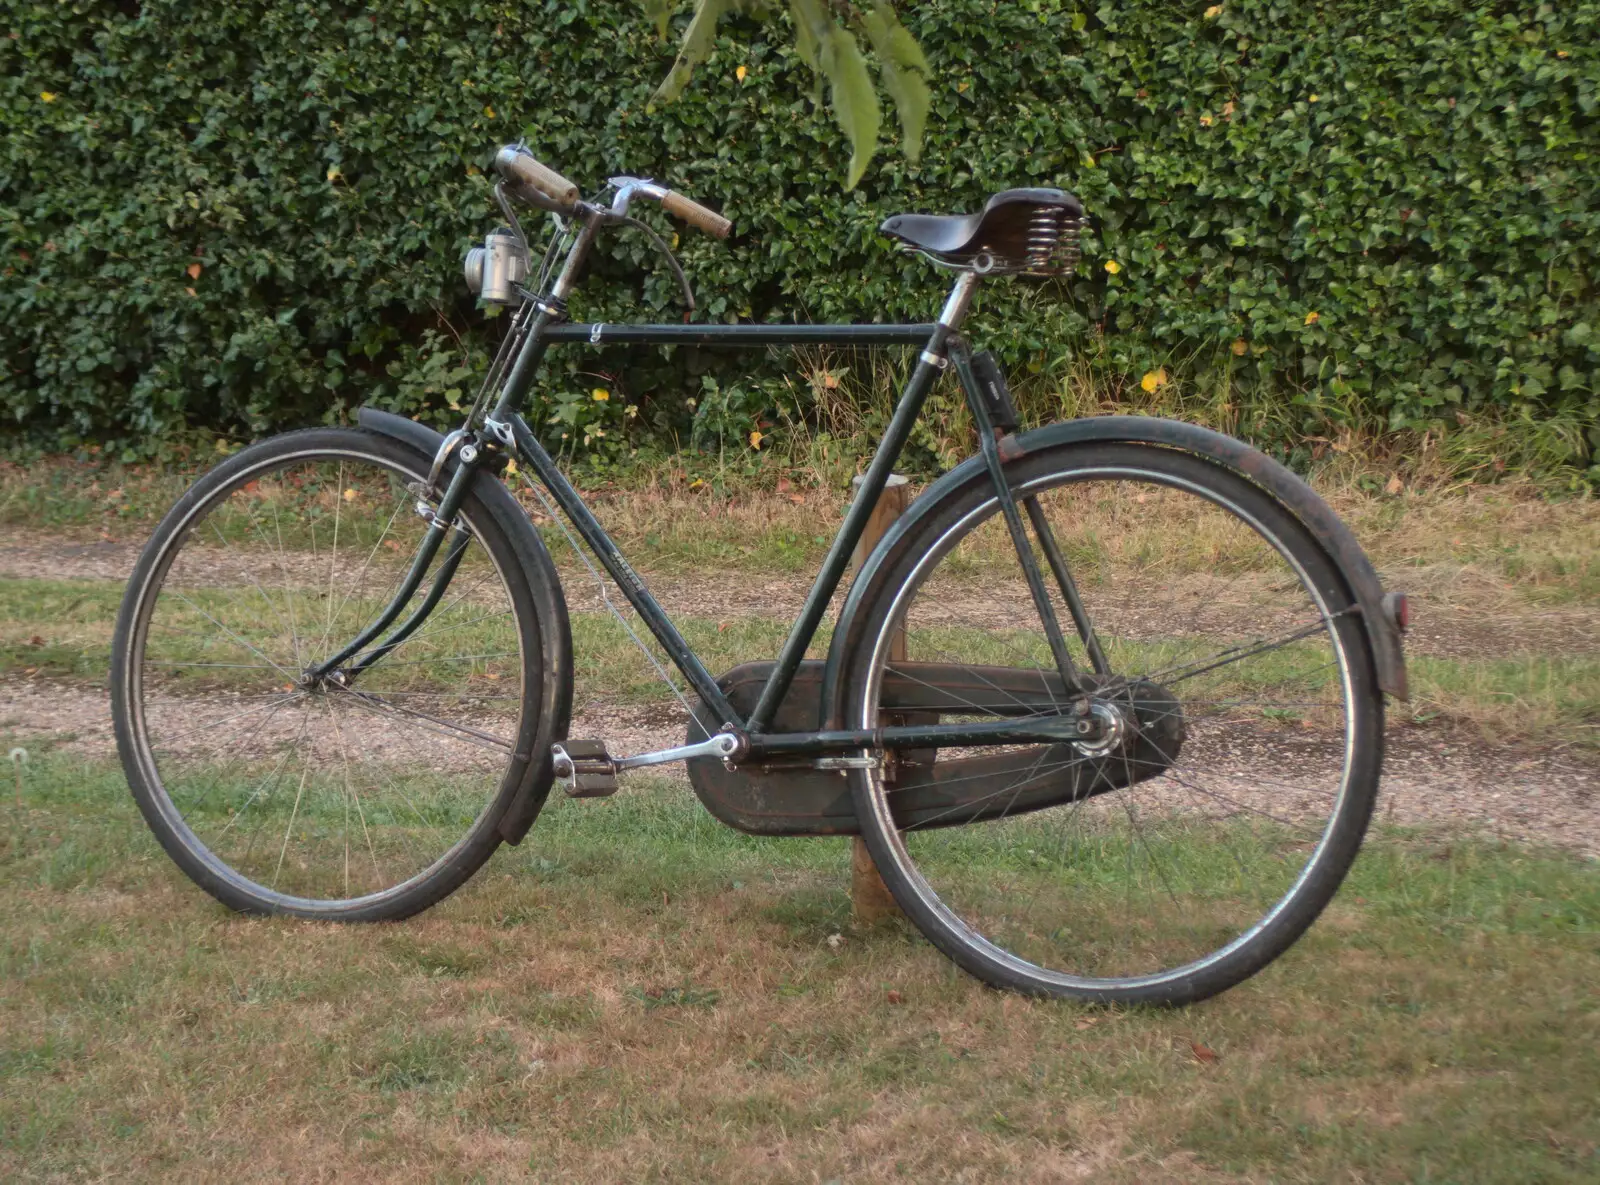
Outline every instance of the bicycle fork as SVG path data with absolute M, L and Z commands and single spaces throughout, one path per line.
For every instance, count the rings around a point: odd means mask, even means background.
M 424 496 L 432 487 L 419 491 L 415 511 L 430 523 L 406 576 L 381 614 L 338 652 L 303 672 L 307 684 L 314 686 L 331 680 L 347 688 L 353 680 L 405 641 L 425 621 L 443 597 L 471 542 L 471 532 L 455 520 L 481 457 L 480 448 L 470 439 L 455 438 L 442 445 L 435 467 L 436 473 L 452 448 L 457 454 L 457 466 L 436 507 L 430 507 Z M 448 536 L 450 542 L 435 572 L 432 584 L 419 605 L 383 642 L 346 668 L 340 666 L 362 651 L 394 623 L 417 592 Z

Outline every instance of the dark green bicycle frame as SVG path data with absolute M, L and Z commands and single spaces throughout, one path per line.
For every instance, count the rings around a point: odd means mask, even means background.
M 1005 480 L 990 416 L 972 373 L 967 344 L 946 323 L 775 325 L 577 324 L 561 321 L 562 302 L 548 293 L 532 303 L 536 314 L 525 328 L 497 403 L 486 419 L 485 444 L 491 436 L 533 470 L 695 692 L 724 728 L 744 736 L 750 756 L 840 754 L 864 748 L 964 746 L 978 744 L 1057 743 L 1082 739 L 1078 719 L 1065 714 L 976 723 L 782 733 L 766 733 L 790 686 L 934 383 L 945 369 L 954 364 L 973 414 L 982 450 L 1064 686 L 1075 699 L 1083 690 L 1044 586 L 1044 579 Z M 550 343 L 771 346 L 800 344 L 923 347 L 846 516 L 749 718 L 741 719 L 708 671 L 518 412 Z M 340 652 L 315 668 L 315 676 L 338 678 L 337 669 L 390 626 L 415 593 L 448 535 L 473 474 L 486 461 L 481 449 L 458 462 L 408 574 L 386 611 Z M 1048 526 L 1030 497 L 1023 503 L 1088 652 L 1098 661 L 1099 649 Z M 359 674 L 416 628 L 442 595 L 466 539 L 455 538 L 421 606 L 381 645 L 346 670 L 348 678 Z

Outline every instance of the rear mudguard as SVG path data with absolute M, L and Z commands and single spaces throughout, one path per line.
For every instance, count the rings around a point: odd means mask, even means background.
M 488 510 L 509 537 L 536 608 L 543 662 L 538 735 L 541 743 L 525 764 L 520 786 L 497 828 L 508 843 L 518 844 L 530 828 L 553 784 L 550 744 L 567 738 L 570 720 L 572 689 L 572 647 L 568 614 L 559 578 L 548 551 L 518 502 L 501 483 L 486 473 L 476 489 Z M 395 414 L 364 407 L 358 410 L 359 427 L 404 442 L 430 458 L 435 455 L 444 437 L 431 428 Z M 454 457 L 446 466 L 446 475 L 454 471 Z
M 1301 521 L 1338 569 L 1357 607 L 1372 648 L 1380 689 L 1400 699 L 1409 698 L 1400 631 L 1385 609 L 1383 589 L 1372 566 L 1350 531 L 1310 486 L 1283 465 L 1241 441 L 1195 425 L 1155 417 L 1105 416 L 1058 423 L 1000 440 L 1000 456 L 1008 465 L 1043 450 L 1079 443 L 1145 443 L 1189 453 L 1242 476 L 1276 498 Z M 822 681 L 821 728 L 841 728 L 847 689 L 841 686 L 851 654 L 862 641 L 866 602 L 877 593 L 875 576 L 904 539 L 947 498 L 964 492 L 975 483 L 988 486 L 990 479 L 982 458 L 973 456 L 925 489 L 875 548 L 852 585 L 830 645 Z

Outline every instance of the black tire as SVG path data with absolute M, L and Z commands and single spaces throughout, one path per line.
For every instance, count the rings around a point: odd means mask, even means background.
M 907 916 L 942 953 L 993 987 L 1105 1003 L 1177 1005 L 1206 999 L 1259 971 L 1293 945 L 1333 898 L 1358 851 L 1373 809 L 1382 761 L 1383 707 L 1369 643 L 1337 568 L 1300 522 L 1280 503 L 1240 475 L 1193 455 L 1141 443 L 1065 444 L 1017 460 L 1006 471 L 1015 498 L 1031 494 L 1063 513 L 1051 518 L 1115 676 L 1146 677 L 1179 700 L 1183 724 L 1167 769 L 1123 789 L 1091 788 L 1090 793 L 1016 817 L 1001 811 L 899 831 L 894 791 L 880 770 L 851 771 L 853 794 L 862 833 L 885 881 Z M 1009 541 L 987 476 L 951 491 L 894 544 L 865 578 L 856 647 L 846 661 L 845 727 L 874 728 L 889 716 L 880 704 L 883 670 L 896 644 L 914 661 L 960 662 L 959 653 L 990 653 L 1003 634 L 1008 654 L 1043 654 L 1038 669 L 1054 671 L 1046 650 L 1016 639 L 1019 618 L 1039 620 L 1023 584 L 985 576 L 978 609 L 966 610 L 958 555 L 975 555 L 988 539 Z M 1021 750 L 1007 791 L 1076 745 Z M 1118 618 L 1111 585 L 1125 569 L 1133 590 Z M 1077 750 L 1047 769 L 1076 769 L 1094 759 Z M 1072 645 L 1081 645 L 1061 597 L 1056 607 Z M 1217 666 L 1204 657 L 1212 631 L 1222 643 Z M 1015 586 L 1016 615 L 993 608 Z M 1163 535 L 1149 516 L 1164 516 Z
M 423 527 L 405 485 L 425 480 L 432 458 L 392 438 L 356 428 L 321 428 L 277 436 L 244 449 L 202 476 L 164 518 L 143 550 L 127 586 L 113 640 L 111 698 L 118 749 L 134 798 L 165 851 L 192 880 L 231 909 L 346 922 L 405 918 L 434 905 L 463 884 L 494 853 L 513 805 L 524 831 L 551 785 L 549 747 L 564 731 L 571 689 L 563 604 L 542 544 L 493 475 L 478 476 L 460 511 L 473 536 L 445 599 L 415 634 L 348 689 L 309 689 L 292 678 L 353 635 L 391 594 Z M 337 802 L 323 811 L 343 780 L 343 873 L 339 883 Z M 383 525 L 381 533 L 356 516 L 370 501 Z M 286 825 L 281 816 L 296 774 L 300 781 Z M 272 845 L 256 849 L 270 819 Z M 341 514 L 347 551 L 340 554 Z

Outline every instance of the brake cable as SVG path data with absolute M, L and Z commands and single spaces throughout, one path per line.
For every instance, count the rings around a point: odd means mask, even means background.
M 681 287 L 688 313 L 694 313 L 696 305 L 689 282 L 681 266 L 665 240 L 649 225 L 629 215 L 606 212 L 602 219 L 602 225 L 623 225 L 643 231 L 660 253 L 664 255 L 674 275 Z

